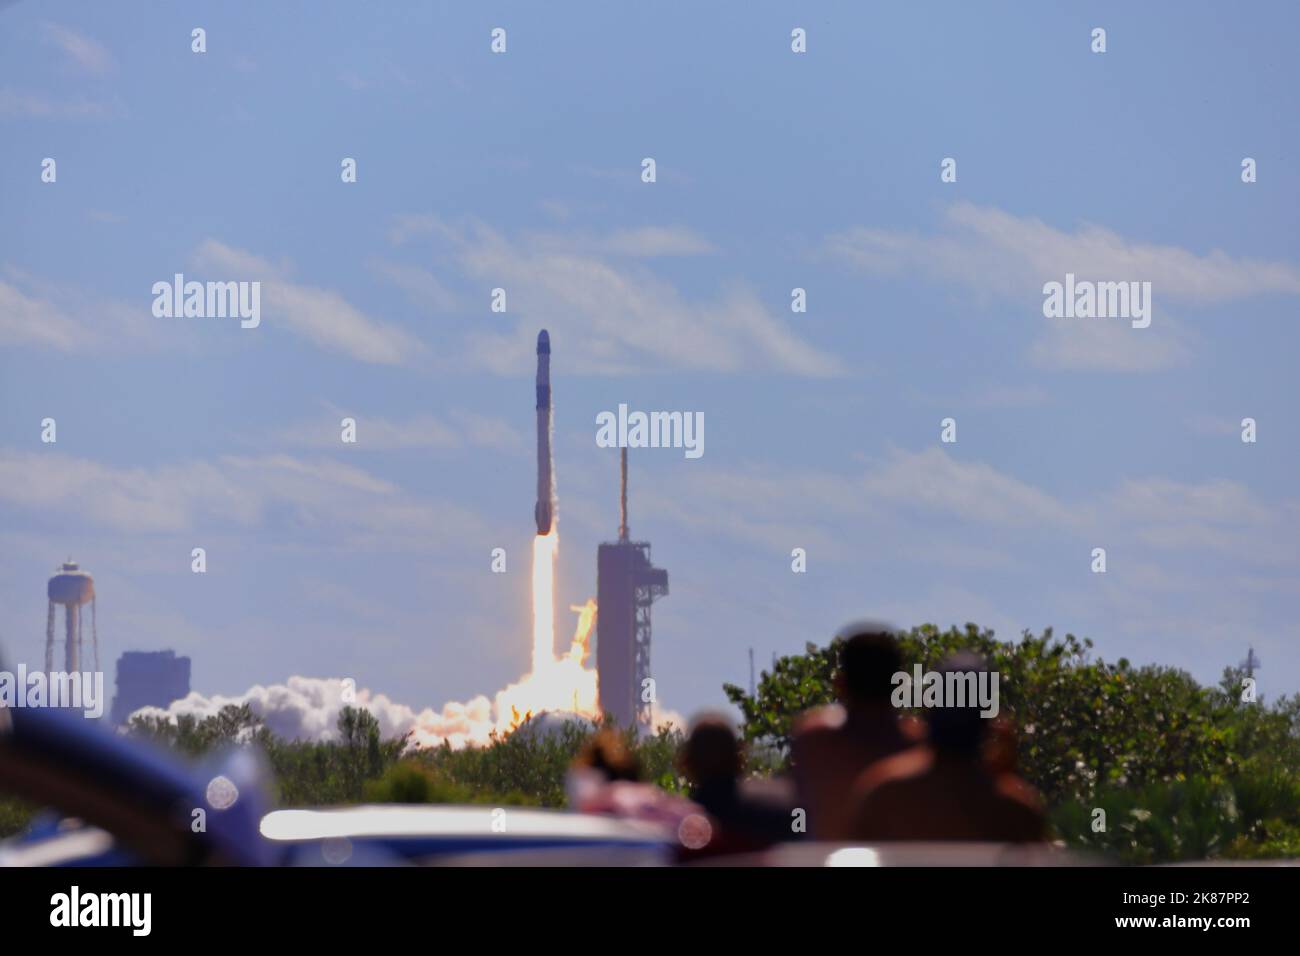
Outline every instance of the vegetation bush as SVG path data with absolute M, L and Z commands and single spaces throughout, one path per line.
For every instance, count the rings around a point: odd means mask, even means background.
M 1161 666 L 1134 667 L 1124 658 L 1112 664 L 1091 655 L 1092 641 L 1026 633 L 1017 641 L 998 641 L 991 632 L 971 624 L 942 631 L 928 624 L 900 636 L 905 670 L 918 663 L 928 671 L 959 649 L 982 654 L 999 675 L 1000 712 L 1015 718 L 1020 772 L 1043 793 L 1059 836 L 1071 846 L 1104 852 L 1135 863 L 1218 857 L 1296 856 L 1300 844 L 1300 696 L 1283 697 L 1272 703 L 1242 701 L 1242 671 L 1228 668 L 1219 686 L 1205 689 L 1184 672 Z M 804 654 L 779 658 L 751 696 L 732 684 L 723 686 L 728 699 L 741 710 L 745 739 L 768 752 L 779 766 L 788 761 L 790 726 L 799 712 L 834 700 L 832 683 L 841 640 L 820 648 L 809 643 Z M 1106 832 L 1093 832 L 1094 810 L 1105 810 Z

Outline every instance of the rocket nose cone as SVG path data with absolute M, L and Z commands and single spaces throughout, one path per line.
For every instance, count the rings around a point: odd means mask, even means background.
M 550 354 L 550 341 L 548 331 L 544 329 L 539 332 L 537 343 L 537 354 Z

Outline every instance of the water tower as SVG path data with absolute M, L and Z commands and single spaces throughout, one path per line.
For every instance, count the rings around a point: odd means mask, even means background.
M 97 633 L 95 621 L 95 595 L 92 575 L 79 568 L 78 564 L 70 560 L 61 565 L 60 569 L 49 581 L 47 590 L 49 602 L 48 609 L 45 666 L 47 674 L 54 670 L 56 607 L 63 606 L 65 615 L 65 673 L 77 673 L 81 668 L 83 606 L 90 603 L 92 620 L 92 639 L 95 661 L 95 671 L 99 670 Z

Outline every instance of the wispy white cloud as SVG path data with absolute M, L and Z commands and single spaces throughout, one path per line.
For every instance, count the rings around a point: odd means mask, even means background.
M 990 539 L 990 527 L 1010 528 L 1026 535 L 1038 530 L 1054 536 L 1074 534 L 1087 525 L 1085 516 L 1047 492 L 981 461 L 964 461 L 936 448 L 913 451 L 894 449 L 857 474 L 840 474 L 808 469 L 734 468 L 688 469 L 676 480 L 637 489 L 638 508 L 683 528 L 786 554 L 796 545 L 816 552 L 822 559 L 853 560 L 859 542 L 925 563 L 964 567 L 1006 567 L 1015 561 L 1001 546 L 1006 538 Z M 938 540 L 930 530 L 937 524 L 951 529 Z
M 63 521 L 73 517 L 95 527 L 136 535 L 225 530 L 292 529 L 304 543 L 349 549 L 422 551 L 442 543 L 481 539 L 487 535 L 484 523 L 475 514 L 448 502 L 412 496 L 390 482 L 353 465 L 329 459 L 307 459 L 284 454 L 235 456 L 161 464 L 149 467 L 124 467 L 55 452 L 26 452 L 0 448 L 0 504 L 12 507 L 33 518 Z
M 1040 298 L 1042 284 L 1072 271 L 1080 280 L 1150 280 L 1160 298 L 1179 302 L 1206 304 L 1265 294 L 1300 294 L 1300 271 L 1292 264 L 1231 257 L 1218 249 L 1202 256 L 1180 247 L 1136 242 L 1098 225 L 1086 224 L 1071 233 L 1033 218 L 1019 217 L 1001 210 L 962 202 L 948 208 L 939 234 L 927 235 L 858 227 L 828 238 L 828 253 L 875 275 L 920 272 L 1005 296 L 1023 298 L 1026 293 Z
M 65 352 L 154 350 L 175 344 L 175 337 L 151 322 L 150 299 L 142 295 L 139 305 L 92 296 L 76 289 L 65 288 L 10 267 L 0 270 L 0 345 L 47 348 Z
M 1143 544 L 1162 552 L 1223 555 L 1245 565 L 1297 566 L 1296 540 L 1300 537 L 1300 501 L 1264 502 L 1243 483 L 1225 479 L 1188 483 L 1155 477 L 1127 480 L 1100 502 L 1097 510 L 1117 527 L 1128 527 Z
M 652 369 L 667 369 L 727 372 L 766 370 L 813 377 L 835 376 L 844 372 L 839 358 L 805 342 L 743 282 L 726 283 L 710 301 L 688 300 L 671 282 L 641 264 L 620 259 L 704 250 L 703 242 L 680 230 L 618 233 L 601 242 L 579 236 L 568 245 L 553 235 L 522 235 L 514 239 L 477 221 L 453 226 L 433 216 L 406 216 L 394 223 L 393 238 L 402 242 L 420 234 L 433 238 L 439 255 L 455 262 L 463 277 L 486 289 L 499 286 L 507 291 L 509 314 L 525 316 L 509 331 L 473 333 L 467 339 L 467 358 L 473 364 L 501 374 L 517 374 L 531 362 L 537 327 L 547 326 L 571 369 L 592 374 L 616 374 Z M 616 252 L 596 250 L 611 245 Z
M 529 236 L 529 240 L 538 250 L 550 253 L 579 253 L 644 258 L 704 255 L 716 252 L 714 245 L 688 228 L 681 227 L 648 226 L 639 228 L 616 230 L 606 236 L 577 233 L 537 233 Z
M 1036 385 L 992 385 L 976 391 L 968 401 L 971 406 L 977 408 L 1018 408 L 1042 405 L 1050 401 L 1050 395 L 1043 387 Z
M 1235 419 L 1220 415 L 1199 414 L 1190 417 L 1186 423 L 1189 428 L 1197 433 L 1220 436 L 1241 436 L 1241 417 Z
M 1041 318 L 1046 328 L 1031 344 L 1028 355 L 1034 364 L 1047 370 L 1072 370 L 1122 372 L 1147 372 L 1182 366 L 1191 359 L 1195 338 L 1189 329 L 1166 314 L 1160 323 L 1145 329 L 1135 330 L 1125 321 L 1092 319 Z
M 452 419 L 466 442 L 474 446 L 505 451 L 515 451 L 521 449 L 532 450 L 534 438 L 522 434 L 505 420 L 496 417 L 458 410 L 450 413 Z
M 32 92 L 5 87 L 0 89 L 0 117 L 79 120 L 84 119 L 104 120 L 121 118 L 127 116 L 127 109 L 117 97 L 110 100 L 92 99 L 79 95 L 68 98 L 52 97 L 42 92 Z
M 717 252 L 716 247 L 704 237 L 685 226 L 644 226 L 601 233 L 576 229 L 564 232 L 550 230 L 528 231 L 520 234 L 519 241 L 537 252 L 600 254 L 641 258 L 703 255 Z M 471 231 L 478 231 L 481 236 L 495 234 L 480 223 L 471 223 L 459 228 L 432 214 L 401 214 L 394 217 L 389 234 L 390 241 L 397 246 L 414 238 L 434 236 L 453 241 L 463 241 Z M 541 205 L 555 218 L 566 221 L 572 217 L 572 205 L 558 200 L 545 200 Z
M 362 93 L 375 90 L 397 87 L 411 87 L 415 82 L 394 60 L 385 60 L 381 62 L 369 64 L 361 68 L 348 68 L 338 74 L 338 81 L 349 90 L 356 93 Z
M 31 297 L 10 283 L 0 280 L 0 342 L 9 345 L 36 345 L 69 351 L 82 347 L 85 341 L 85 331 L 82 326 L 50 301 Z
M 674 484 L 657 482 L 636 486 L 637 509 L 697 533 L 703 532 L 740 541 L 746 545 L 786 554 L 795 545 L 823 553 L 846 553 L 842 532 L 846 523 L 874 520 L 877 511 L 856 478 L 807 470 L 782 470 L 755 467 L 705 470 L 686 469 Z
M 67 27 L 44 20 L 41 25 L 43 35 L 48 43 L 58 48 L 75 67 L 89 73 L 100 75 L 111 72 L 115 67 L 115 61 L 105 46 L 94 40 Z
M 838 555 L 853 553 L 846 541 L 871 541 L 898 554 L 928 555 L 943 564 L 1006 565 L 1015 559 L 1001 548 L 1035 541 L 1055 547 L 1063 542 L 1085 555 L 1092 546 L 1109 543 L 1128 552 L 1129 563 L 1136 548 L 1149 564 L 1167 562 L 1170 550 L 1198 556 L 1217 555 L 1259 566 L 1300 568 L 1293 542 L 1300 534 L 1300 500 L 1267 500 L 1240 482 L 1223 479 L 1183 482 L 1161 477 L 1127 479 L 1097 493 L 1067 499 L 983 461 L 965 460 L 937 446 L 914 451 L 893 448 L 857 476 L 804 470 L 779 472 L 729 469 L 689 472 L 673 483 L 662 482 L 637 493 L 649 512 L 685 528 L 784 551 L 795 545 L 817 540 Z
M 265 321 L 281 325 L 324 349 L 344 354 L 363 362 L 394 365 L 404 364 L 425 350 L 422 344 L 402 329 L 369 316 L 332 290 L 296 283 L 288 278 L 287 271 L 249 252 L 210 238 L 202 242 L 193 259 L 198 267 L 226 271 L 223 279 L 244 281 L 257 280 L 262 282 L 262 303 Z
M 354 71 L 346 71 L 339 75 L 339 81 L 350 90 L 357 92 L 361 92 L 370 88 L 371 83 Z
M 637 156 L 626 166 L 596 166 L 589 164 L 572 164 L 569 169 L 578 176 L 633 187 L 640 185 L 642 172 L 641 161 L 642 157 Z M 658 163 L 656 167 L 656 177 L 658 182 L 669 185 L 688 186 L 695 184 L 695 179 L 679 165 L 668 163 Z
M 395 215 L 392 219 L 392 223 L 389 232 L 389 241 L 395 245 L 400 245 L 418 237 L 431 236 L 438 234 L 442 228 L 441 220 L 433 214 L 404 214 Z
M 430 271 L 421 267 L 385 261 L 381 259 L 372 259 L 369 264 L 372 271 L 402 291 L 413 304 L 435 313 L 452 312 L 460 306 L 459 298 L 438 278 Z
M 537 206 L 556 222 L 567 222 L 574 216 L 573 203 L 555 198 L 540 199 Z
M 1202 307 L 1255 295 L 1300 295 L 1300 271 L 1293 264 L 1230 256 L 1218 249 L 1202 255 L 1180 247 L 1138 242 L 1098 225 L 1086 224 L 1071 232 L 997 209 L 962 202 L 949 207 L 938 232 L 929 235 L 860 226 L 829 237 L 823 248 L 827 256 L 874 277 L 915 274 L 965 287 L 981 297 L 1016 302 L 1048 327 L 1030 348 L 1031 359 L 1047 367 L 1134 371 L 1162 368 L 1181 363 L 1190 356 L 1191 334 L 1168 314 L 1166 302 Z M 1042 320 L 1042 284 L 1062 280 L 1067 272 L 1088 281 L 1150 281 L 1156 313 L 1150 328 L 1137 330 L 1106 320 Z
M 460 411 L 452 411 L 445 417 L 422 413 L 400 422 L 329 404 L 326 415 L 282 429 L 278 434 L 279 439 L 291 445 L 336 450 L 342 448 L 340 423 L 345 416 L 356 420 L 356 447 L 365 451 L 411 450 L 454 450 L 468 447 L 515 451 L 530 447 L 524 435 L 503 419 Z
M 192 324 L 152 316 L 153 293 L 145 287 L 136 303 L 107 299 L 45 281 L 9 266 L 0 270 L 0 344 L 57 349 L 61 351 L 138 351 L 196 347 Z M 332 290 L 296 283 L 289 278 L 287 267 L 275 265 L 251 253 L 208 238 L 197 248 L 192 260 L 195 267 L 219 274 L 206 277 L 227 281 L 260 281 L 263 327 L 278 325 L 324 349 L 368 363 L 394 365 L 408 363 L 426 352 L 420 340 L 393 324 L 373 318 Z M 116 221 L 114 217 L 91 215 L 101 221 Z M 170 282 L 171 271 L 163 277 Z
M 1077 517 L 1051 494 L 982 462 L 962 460 L 935 446 L 916 452 L 897 450 L 865 477 L 862 491 L 872 500 L 883 500 L 947 519 L 1007 526 L 1044 526 L 1060 529 L 1077 525 Z

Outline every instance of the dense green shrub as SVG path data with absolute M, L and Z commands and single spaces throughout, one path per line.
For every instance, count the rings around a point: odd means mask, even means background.
M 526 724 L 523 731 L 496 738 L 487 746 L 454 750 L 448 745 L 416 752 L 416 759 L 438 772 L 445 779 L 465 786 L 476 792 L 521 794 L 530 802 L 549 807 L 563 807 L 565 774 L 592 731 L 582 723 L 570 722 L 549 733 L 531 733 Z M 637 759 L 643 779 L 673 791 L 682 791 L 686 786 L 674 767 L 674 758 L 682 738 L 681 731 L 662 729 L 655 735 L 640 738 L 630 728 L 621 731 L 626 745 Z M 604 727 L 618 731 L 612 721 Z
M 926 624 L 900 636 L 906 670 L 919 662 L 927 671 L 958 650 L 982 654 L 999 674 L 1000 709 L 1016 723 L 1020 772 L 1045 795 L 1059 836 L 1071 845 L 1110 853 L 1137 863 L 1225 856 L 1294 855 L 1300 847 L 1300 697 L 1284 697 L 1273 703 L 1241 701 L 1241 672 L 1229 668 L 1218 688 L 1203 688 L 1184 672 L 1159 666 L 1133 667 L 1123 658 L 1113 665 L 1091 655 L 1091 641 L 1025 633 L 1018 642 L 997 641 L 992 633 L 972 624 L 943 631 Z M 805 653 L 778 659 L 751 696 L 732 684 L 723 690 L 741 712 L 746 739 L 786 761 L 792 722 L 802 710 L 834 700 L 832 683 L 841 641 L 822 647 L 808 644 Z M 1107 832 L 1093 832 L 1094 810 L 1106 810 Z

